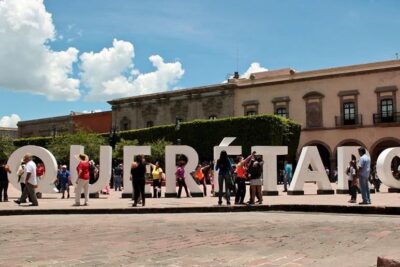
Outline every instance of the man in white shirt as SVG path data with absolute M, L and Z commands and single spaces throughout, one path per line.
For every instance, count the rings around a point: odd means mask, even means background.
M 23 159 L 25 163 L 25 187 L 22 193 L 20 200 L 15 200 L 15 203 L 19 204 L 24 203 L 26 203 L 26 199 L 29 195 L 32 203 L 31 206 L 38 206 L 38 203 L 36 195 L 35 188 L 37 188 L 37 183 L 38 185 L 36 174 L 36 164 L 33 162 L 31 154 L 26 154 Z

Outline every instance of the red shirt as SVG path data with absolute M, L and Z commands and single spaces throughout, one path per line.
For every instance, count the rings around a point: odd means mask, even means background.
M 85 162 L 81 161 L 77 166 L 78 178 L 85 180 L 89 180 L 90 177 L 89 172 L 89 166 L 90 166 L 89 162 Z M 79 176 L 79 174 L 80 170 L 81 172 Z
M 45 171 L 45 170 L 44 166 L 38 166 L 36 171 L 36 175 L 39 176 L 43 176 Z

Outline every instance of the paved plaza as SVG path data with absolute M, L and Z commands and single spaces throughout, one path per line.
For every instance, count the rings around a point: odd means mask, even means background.
M 393 258 L 399 257 L 400 232 L 400 216 L 357 215 L 296 213 L 250 212 L 250 213 L 152 214 L 122 215 L 76 215 L 6 216 L 0 217 L 0 266 L 7 266 L 343 266 L 375 266 L 378 255 Z

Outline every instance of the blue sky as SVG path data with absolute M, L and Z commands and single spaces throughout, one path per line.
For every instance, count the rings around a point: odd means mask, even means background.
M 26 120 L 67 114 L 71 111 L 111 110 L 105 100 L 128 96 L 219 83 L 236 70 L 244 74 L 254 62 L 260 64 L 259 70 L 291 67 L 299 71 L 395 59 L 395 53 L 400 52 L 400 26 L 400 1 L 337 0 L 333 1 L 287 1 L 283 0 L 221 1 L 182 1 L 76 0 L 2 0 L 0 4 L 0 39 L 8 42 L 0 42 L 0 126 L 11 126 L 19 119 Z

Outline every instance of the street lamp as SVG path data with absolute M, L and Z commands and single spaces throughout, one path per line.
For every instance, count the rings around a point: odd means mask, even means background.
M 117 127 L 114 125 L 111 130 L 109 136 L 109 144 L 112 148 L 114 151 L 115 147 L 115 146 L 117 142 L 117 134 L 116 136 Z

